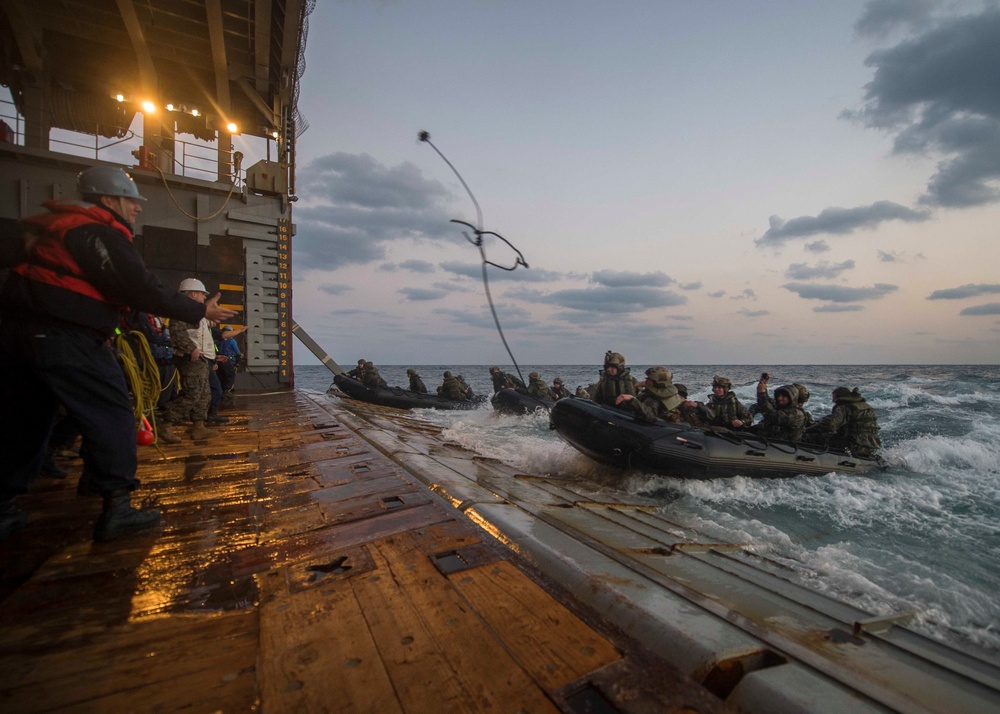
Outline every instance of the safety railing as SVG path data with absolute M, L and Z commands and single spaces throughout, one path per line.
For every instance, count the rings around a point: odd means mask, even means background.
M 148 155 L 150 151 L 169 158 L 173 170 L 166 173 L 218 182 L 220 172 L 234 178 L 237 184 L 242 183 L 245 178 L 241 165 L 242 152 L 232 148 L 220 151 L 218 147 L 210 144 L 187 141 L 176 137 L 168 138 L 153 135 L 144 143 L 143 136 L 127 127 L 96 124 L 92 132 L 76 132 L 58 129 L 50 129 L 48 143 L 51 151 L 123 164 L 135 164 L 152 168 L 153 157 Z M 12 101 L 0 99 L 0 142 L 25 146 L 25 122 Z M 104 134 L 120 134 L 121 138 L 107 140 Z

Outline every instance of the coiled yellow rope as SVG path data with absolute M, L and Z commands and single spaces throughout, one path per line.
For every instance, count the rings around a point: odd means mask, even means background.
M 146 338 L 140 331 L 118 334 L 115 339 L 115 345 L 127 380 L 129 384 L 138 429 L 142 428 L 143 416 L 147 419 L 156 436 L 155 409 L 160 395 L 165 388 L 161 384 L 159 370 Z M 140 358 L 137 358 L 129 337 L 134 337 L 138 343 Z

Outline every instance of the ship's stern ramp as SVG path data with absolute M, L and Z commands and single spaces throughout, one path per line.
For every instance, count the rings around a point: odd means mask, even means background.
M 673 522 L 660 507 L 619 493 L 586 491 L 570 481 L 523 474 L 497 461 L 480 457 L 456 445 L 441 442 L 440 429 L 392 410 L 334 400 L 325 408 L 492 534 L 607 619 L 742 712 L 1000 712 L 1000 665 L 985 654 L 978 656 L 924 636 L 906 626 L 907 615 L 882 619 L 805 587 L 790 566 L 757 555 L 746 546 L 708 542 L 687 524 Z

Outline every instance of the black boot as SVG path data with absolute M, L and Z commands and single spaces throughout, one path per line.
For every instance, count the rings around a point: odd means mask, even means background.
M 27 522 L 27 515 L 19 509 L 14 498 L 11 497 L 0 501 L 0 541 L 4 540 L 14 532 L 25 526 Z
M 220 424 L 227 423 L 230 421 L 228 417 L 218 415 L 218 406 L 210 406 L 205 422 L 212 424 Z
M 94 535 L 94 541 L 104 542 L 134 533 L 156 527 L 160 522 L 160 512 L 154 509 L 144 510 L 139 510 L 132 507 L 130 501 L 130 495 L 129 491 L 121 490 L 104 496 L 104 506 L 103 511 L 96 524 Z

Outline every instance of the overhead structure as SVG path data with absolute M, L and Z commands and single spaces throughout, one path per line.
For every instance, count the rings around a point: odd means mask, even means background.
M 305 26 L 316 0 L 26 0 L 0 0 L 0 83 L 8 87 L 26 126 L 25 143 L 41 149 L 51 127 L 109 137 L 124 136 L 137 112 L 144 112 L 147 134 L 152 124 L 162 131 L 154 132 L 169 140 L 174 132 L 189 134 L 206 141 L 232 132 L 276 139 L 286 149 L 306 126 L 297 110 L 298 82 L 304 70 Z

